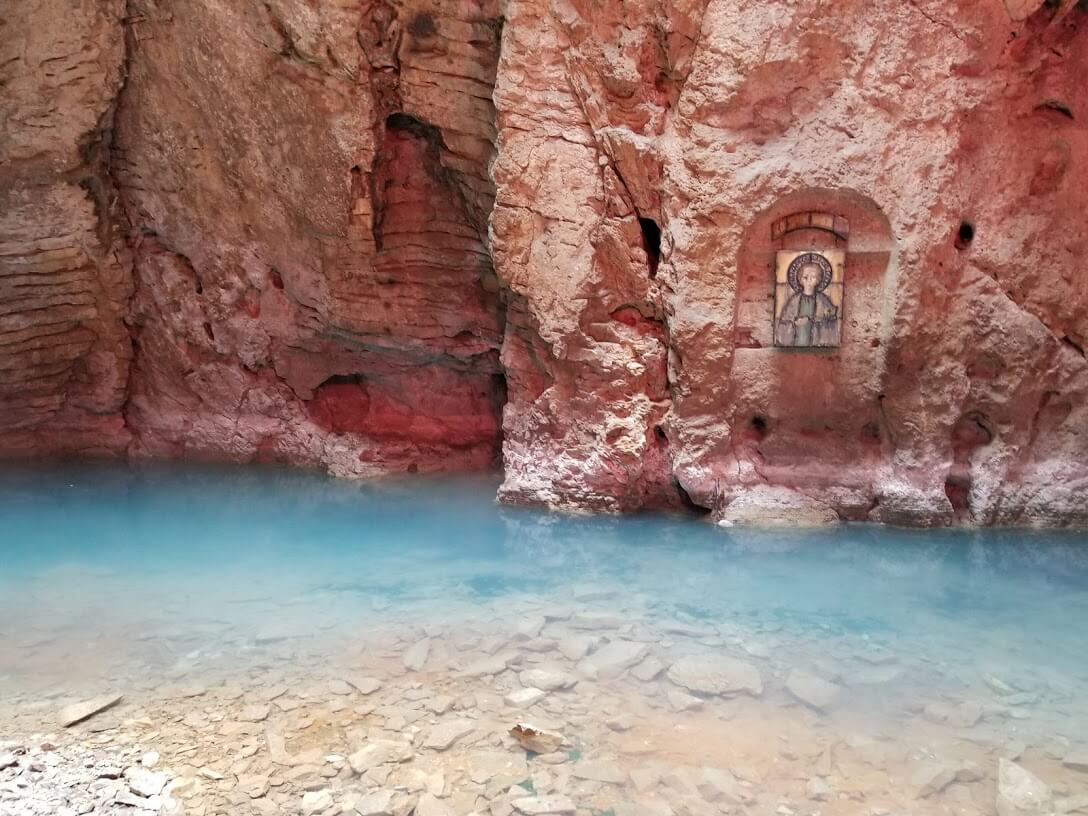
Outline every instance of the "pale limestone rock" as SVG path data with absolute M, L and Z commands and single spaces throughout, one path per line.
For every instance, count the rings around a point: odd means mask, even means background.
M 130 790 L 137 795 L 145 797 L 159 796 L 169 780 L 167 774 L 138 766 L 125 769 L 124 776 Z
M 103 695 L 92 699 L 71 704 L 63 708 L 58 714 L 58 719 L 62 726 L 70 727 L 88 719 L 119 704 L 123 698 L 121 695 Z
M 362 695 L 366 696 L 372 694 L 377 691 L 382 687 L 382 682 L 376 678 L 365 676 L 356 676 L 352 675 L 345 678 L 347 683 Z
M 1001 758 L 998 765 L 997 796 L 996 805 L 998 816 L 1049 816 L 1053 810 L 1054 803 L 1052 789 L 1034 774 L 1014 762 Z
M 786 682 L 786 688 L 793 696 L 810 707 L 822 711 L 829 710 L 837 704 L 842 687 L 802 670 L 795 669 L 790 672 Z
M 464 719 L 457 719 L 439 724 L 430 730 L 423 744 L 426 748 L 442 751 L 446 750 L 456 742 L 473 731 L 476 726 L 475 721 Z
M 649 652 L 647 644 L 624 640 L 613 640 L 598 649 L 578 663 L 577 668 L 580 673 L 592 679 L 617 677 L 627 669 L 641 662 Z
M 821 777 L 812 777 L 806 785 L 806 794 L 808 798 L 814 801 L 828 801 L 831 797 L 833 792 L 826 780 Z
M 544 668 L 535 668 L 522 671 L 519 675 L 519 679 L 523 686 L 538 688 L 545 691 L 554 691 L 569 688 L 577 682 L 576 678 L 558 669 Z
M 912 773 L 911 781 L 917 788 L 919 797 L 926 798 L 941 792 L 957 779 L 957 768 L 943 763 L 931 762 L 921 766 Z
M 431 647 L 431 640 L 424 637 L 404 652 L 402 660 L 405 669 L 412 671 L 420 671 L 426 663 Z
M 427 792 L 420 795 L 415 810 L 416 816 L 453 816 L 452 812 L 446 804 L 431 793 Z
M 617 785 L 623 784 L 628 776 L 617 764 L 611 762 L 591 760 L 576 762 L 571 771 L 571 776 L 577 778 Z
M 406 761 L 412 758 L 412 749 L 410 744 L 388 740 L 378 740 L 367 744 L 348 756 L 348 762 L 355 773 L 361 775 L 372 768 L 390 763 L 397 763 Z
M 666 694 L 666 697 L 672 710 L 677 712 L 693 710 L 699 710 L 703 705 L 703 700 L 678 689 L 669 689 Z
M 270 784 L 268 775 L 250 774 L 248 775 L 242 775 L 238 777 L 237 789 L 251 798 L 256 799 L 265 795 L 269 790 Z
M 665 664 L 652 654 L 630 670 L 631 675 L 644 682 L 648 682 L 653 680 L 661 674 L 666 668 Z
M 305 792 L 302 798 L 301 806 L 304 816 L 311 816 L 322 812 L 328 808 L 333 804 L 333 798 L 331 792 L 327 790 Z
M 1088 749 L 1081 748 L 1069 752 L 1064 755 L 1062 761 L 1065 766 L 1078 771 L 1088 772 Z
M 751 664 L 728 656 L 715 654 L 704 654 L 680 658 L 669 667 L 667 675 L 671 681 L 692 691 L 703 694 L 728 695 L 742 692 L 758 696 L 762 693 L 763 687 L 762 679 L 757 668 Z
M 369 792 L 355 803 L 355 811 L 361 816 L 394 816 L 393 803 L 393 791 L 383 789 Z
M 267 719 L 270 713 L 270 705 L 266 703 L 262 703 L 244 707 L 238 714 L 237 717 L 241 722 L 248 723 L 257 723 L 262 722 Z
M 526 816 L 573 816 L 576 810 L 573 802 L 569 797 L 559 794 L 546 795 L 548 796 L 526 797 L 515 799 L 510 802 L 516 810 Z
M 526 687 L 508 693 L 504 698 L 504 702 L 511 707 L 524 708 L 532 705 L 538 702 L 546 696 L 547 692 L 540 689 L 530 687 Z

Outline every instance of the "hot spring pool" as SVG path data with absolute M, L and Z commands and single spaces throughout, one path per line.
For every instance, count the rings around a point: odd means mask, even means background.
M 358 813 L 367 816 L 580 813 L 593 815 L 993 813 L 999 760 L 1014 760 L 1049 785 L 1058 812 L 1088 812 L 1088 536 L 1019 531 L 906 531 L 859 525 L 800 532 L 726 530 L 677 516 L 581 517 L 497 506 L 491 478 L 419 479 L 374 485 L 276 469 L 179 467 L 142 469 L 97 465 L 3 469 L 0 480 L 0 813 L 30 813 L 34 786 L 4 789 L 3 740 L 42 757 L 55 789 L 76 785 L 69 802 L 89 795 L 97 808 L 185 808 L 189 814 Z M 52 766 L 76 749 L 96 754 L 156 751 L 168 787 L 133 805 L 104 800 L 92 783 L 70 783 Z M 67 730 L 57 720 L 66 703 L 122 695 L 121 703 Z M 528 754 L 507 732 L 522 721 L 562 738 L 555 750 Z

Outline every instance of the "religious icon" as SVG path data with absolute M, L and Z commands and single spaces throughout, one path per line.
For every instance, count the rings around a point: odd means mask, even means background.
M 842 316 L 844 254 L 843 250 L 798 251 L 781 251 L 777 253 L 774 326 L 775 345 L 782 347 L 834 347 L 840 345 Z

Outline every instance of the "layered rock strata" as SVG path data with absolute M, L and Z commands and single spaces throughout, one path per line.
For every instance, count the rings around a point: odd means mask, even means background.
M 503 500 L 616 512 L 660 505 L 701 509 L 724 521 L 865 519 L 910 524 L 1088 524 L 1088 291 L 1084 169 L 1088 156 L 1088 9 L 1076 1 L 802 2 L 520 0 L 226 3 L 219 0 L 35 0 L 4 21 L 0 150 L 0 452 L 9 457 L 67 453 L 289 462 L 351 475 L 491 466 L 503 454 Z M 775 252 L 835 248 L 846 253 L 842 343 L 835 349 L 776 349 L 773 326 Z

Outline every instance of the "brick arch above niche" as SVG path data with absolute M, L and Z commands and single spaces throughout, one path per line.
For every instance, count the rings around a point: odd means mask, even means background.
M 875 201 L 854 191 L 810 188 L 783 196 L 771 207 L 756 216 L 745 231 L 738 256 L 734 330 L 736 349 L 760 349 L 774 347 L 775 256 L 778 251 L 840 249 L 846 252 L 842 347 L 882 343 L 890 327 L 889 299 L 894 293 L 892 254 L 894 243 L 889 222 Z M 837 349 L 778 350 L 782 353 L 837 354 Z
M 888 456 L 891 437 L 886 428 L 881 405 L 888 342 L 891 336 L 896 284 L 894 241 L 888 219 L 872 199 L 850 190 L 807 189 L 786 195 L 753 218 L 743 234 L 737 259 L 735 342 L 729 378 L 729 421 L 738 455 L 758 456 L 761 477 L 773 484 L 832 484 L 865 497 L 872 466 Z M 841 341 L 837 347 L 788 348 L 774 346 L 775 259 L 778 251 L 844 251 Z M 754 417 L 763 429 L 755 452 L 744 453 Z

